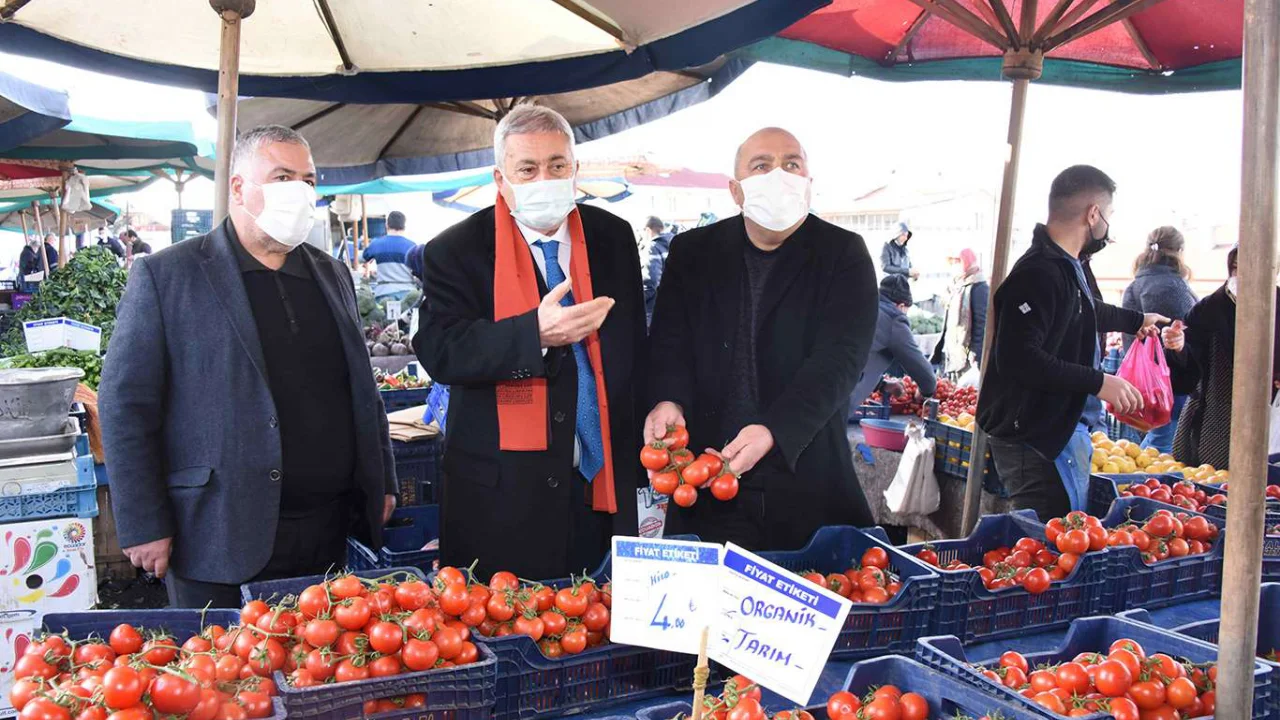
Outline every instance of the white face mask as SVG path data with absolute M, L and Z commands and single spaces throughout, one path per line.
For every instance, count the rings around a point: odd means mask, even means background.
M 1239 285 L 1238 276 L 1233 276 L 1228 279 L 1226 284 L 1228 293 L 1233 297 L 1238 297 L 1238 287 Z
M 530 228 L 538 230 L 547 230 L 558 227 L 574 208 L 576 191 L 573 177 L 568 179 L 544 180 L 521 184 L 509 183 L 514 193 L 515 207 L 511 209 L 513 216 L 521 223 Z
M 811 179 L 785 171 L 781 168 L 776 168 L 767 174 L 751 176 L 739 181 L 744 195 L 743 214 L 759 225 L 773 231 L 781 231 L 791 227 L 803 219 L 809 210 Z
M 305 241 L 313 226 L 317 195 L 314 187 L 302 180 L 261 184 L 264 206 L 260 214 L 254 218 L 259 228 L 274 240 L 292 249 L 300 245 Z

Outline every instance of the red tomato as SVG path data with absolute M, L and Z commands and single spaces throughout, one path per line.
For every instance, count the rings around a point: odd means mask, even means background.
M 864 568 L 869 567 L 879 568 L 881 570 L 887 570 L 889 566 L 888 554 L 886 550 L 880 547 L 874 546 L 867 549 L 863 554 L 861 558 L 861 564 Z

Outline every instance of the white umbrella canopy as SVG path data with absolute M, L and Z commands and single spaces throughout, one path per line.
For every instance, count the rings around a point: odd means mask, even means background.
M 241 26 L 239 50 L 240 91 L 246 95 L 375 102 L 518 96 L 562 92 L 641 77 L 655 70 L 680 70 L 705 63 L 736 47 L 773 34 L 830 0 L 452 0 L 272 0 L 255 4 L 237 0 L 117 0 L 87 3 L 82 0 L 7 0 L 0 9 L 0 43 L 7 52 L 55 58 L 60 62 L 145 80 L 214 90 L 217 81 L 221 19 L 209 6 L 251 9 Z
M 597 139 L 658 118 L 714 96 L 749 66 L 748 61 L 719 59 L 709 64 L 679 72 L 655 72 L 640 78 L 589 89 L 541 96 L 404 104 L 362 104 L 277 98 L 240 98 L 238 116 L 241 129 L 270 124 L 284 125 L 299 131 L 311 145 L 322 184 L 358 183 L 381 177 L 446 172 L 492 165 L 493 134 L 497 121 L 517 103 L 534 103 L 557 110 L 571 123 L 579 143 Z

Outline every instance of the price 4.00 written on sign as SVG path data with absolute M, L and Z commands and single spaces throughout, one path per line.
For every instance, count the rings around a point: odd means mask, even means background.
M 667 540 L 614 537 L 612 571 L 613 609 L 611 636 L 613 642 L 693 654 L 697 654 L 702 630 L 711 624 L 718 610 L 716 594 L 722 547 L 712 544 Z

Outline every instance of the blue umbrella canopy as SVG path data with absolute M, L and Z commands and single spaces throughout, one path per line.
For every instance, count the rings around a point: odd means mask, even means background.
M 183 121 L 152 121 L 134 122 L 110 120 L 74 115 L 66 125 L 31 139 L 22 145 L 0 150 L 0 159 L 45 160 L 72 162 L 86 161 L 135 160 L 161 160 L 209 155 L 213 152 L 208 143 L 197 138 L 190 123 Z
M 347 103 L 412 103 L 557 94 L 633 80 L 660 71 L 677 72 L 709 63 L 729 51 L 778 32 L 830 0 L 401 0 L 275 0 L 258 2 L 241 24 L 239 92 L 253 97 L 283 97 Z M 16 0 L 0 7 L 0 45 L 8 52 L 56 60 L 60 63 L 141 80 L 216 90 L 219 64 L 220 19 L 205 3 L 191 0 L 113 0 L 109 3 L 78 0 Z
M 0 73 L 0 151 L 23 145 L 36 138 L 43 136 L 68 124 L 71 119 L 67 94 L 26 81 L 6 73 Z

